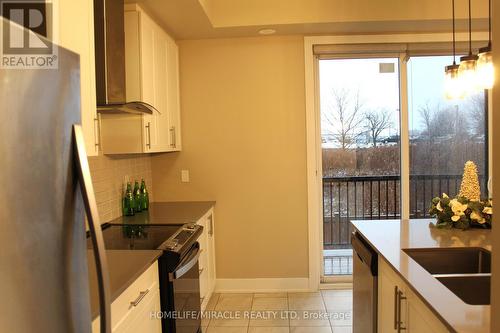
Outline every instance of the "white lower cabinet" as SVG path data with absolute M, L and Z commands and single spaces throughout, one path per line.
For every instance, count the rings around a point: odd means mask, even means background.
M 377 324 L 379 333 L 405 332 L 406 333 L 447 333 L 449 331 L 424 303 L 418 297 L 386 262 L 382 258 L 378 258 L 378 310 Z
M 120 295 L 111 305 L 111 311 L 112 333 L 134 333 L 138 332 L 145 333 L 161 333 L 161 320 L 153 315 L 161 310 L 160 305 L 159 283 L 158 272 L 158 264 L 156 262 L 149 268 Z M 92 333 L 100 333 L 99 321 L 99 317 L 92 322 Z
M 196 223 L 203 226 L 203 232 L 199 239 L 201 253 L 199 261 L 200 273 L 200 284 L 201 310 L 204 311 L 214 291 L 216 278 L 215 255 L 215 244 L 214 213 L 213 208 Z

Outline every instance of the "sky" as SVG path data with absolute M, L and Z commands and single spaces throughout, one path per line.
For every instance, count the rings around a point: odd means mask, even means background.
M 372 58 L 370 59 L 348 59 L 320 60 L 320 103 L 322 112 L 330 110 L 334 104 L 333 99 L 333 90 L 346 89 L 353 92 L 359 91 L 365 111 L 371 109 L 379 110 L 384 109 L 390 111 L 392 127 L 383 132 L 382 136 L 394 135 L 399 133 L 399 110 L 400 106 L 399 89 L 399 71 L 397 58 Z M 422 131 L 422 120 L 418 111 L 421 106 L 427 104 L 444 108 L 457 105 L 459 106 L 466 101 L 449 101 L 445 98 L 444 89 L 444 67 L 453 63 L 453 58 L 449 56 L 434 56 L 430 57 L 412 57 L 408 63 L 408 88 L 410 132 Z M 379 73 L 380 64 L 393 64 L 395 71 L 387 73 Z M 328 131 L 329 126 L 328 122 L 322 121 L 322 132 Z

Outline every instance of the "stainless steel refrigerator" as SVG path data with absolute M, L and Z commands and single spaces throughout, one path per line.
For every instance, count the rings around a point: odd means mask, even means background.
M 101 306 L 101 332 L 109 332 L 109 292 L 102 236 L 96 213 L 96 207 L 81 129 L 73 124 L 80 124 L 80 89 L 79 56 L 59 47 L 58 69 L 0 69 L 0 296 L 0 332 L 26 333 L 30 332 L 51 333 L 91 332 L 91 322 L 87 267 L 85 217 L 86 213 L 95 246 L 95 259 L 99 273 Z

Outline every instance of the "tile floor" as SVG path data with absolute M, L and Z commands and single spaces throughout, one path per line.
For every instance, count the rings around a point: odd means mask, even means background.
M 202 324 L 203 332 L 210 333 L 352 333 L 352 290 L 326 290 L 321 292 L 307 293 L 271 293 L 237 294 L 214 294 L 208 304 Z

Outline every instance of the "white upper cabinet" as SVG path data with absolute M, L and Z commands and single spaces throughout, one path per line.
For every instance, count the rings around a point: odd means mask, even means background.
M 142 115 L 142 129 L 141 133 L 142 151 L 148 153 L 176 151 L 180 150 L 180 122 L 178 52 L 178 48 L 174 40 L 142 10 L 140 6 L 134 4 L 125 6 L 125 44 L 127 101 L 143 101 L 153 106 L 157 110 L 151 115 Z
M 58 44 L 79 54 L 80 58 L 81 94 L 81 118 L 87 153 L 88 156 L 97 156 L 99 151 L 99 126 L 96 108 L 95 65 L 94 42 L 93 0 L 61 0 L 59 3 L 59 39 Z
M 181 151 L 181 130 L 180 107 L 180 98 L 179 75 L 179 56 L 178 47 L 174 40 L 167 35 L 167 71 L 168 75 L 167 88 L 167 108 L 173 112 L 169 112 L 170 138 L 170 148 L 174 151 Z

